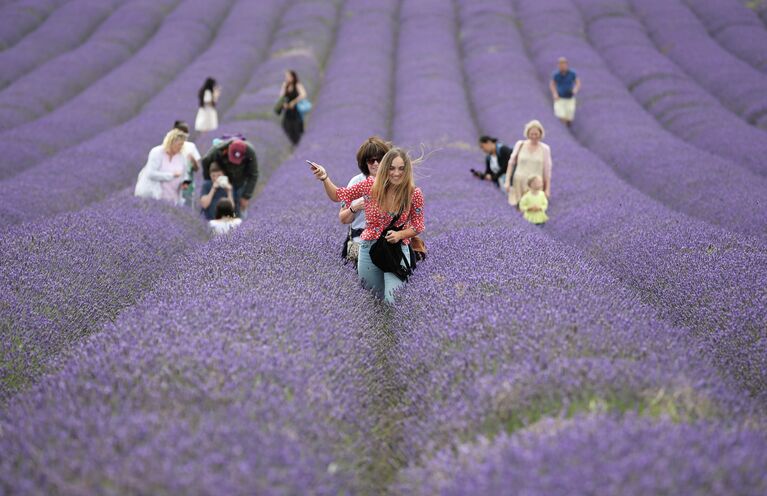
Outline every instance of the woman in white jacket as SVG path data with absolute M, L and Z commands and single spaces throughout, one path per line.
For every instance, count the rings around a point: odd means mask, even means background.
M 186 160 L 181 151 L 188 135 L 179 129 L 173 129 L 166 134 L 162 144 L 153 148 L 149 153 L 148 159 L 146 164 L 139 174 L 137 183 L 134 192 L 135 196 L 164 200 L 179 204 L 182 200 L 180 189 L 182 184 L 186 166 Z

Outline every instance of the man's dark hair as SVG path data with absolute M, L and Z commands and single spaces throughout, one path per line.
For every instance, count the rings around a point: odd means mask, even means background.
M 370 173 L 367 161 L 371 159 L 379 159 L 379 164 L 383 157 L 391 148 L 392 144 L 377 136 L 371 136 L 359 147 L 356 156 L 358 167 L 365 176 L 369 176 Z
M 185 121 L 177 120 L 174 123 L 173 127 L 186 133 L 189 134 L 190 130 L 189 126 Z

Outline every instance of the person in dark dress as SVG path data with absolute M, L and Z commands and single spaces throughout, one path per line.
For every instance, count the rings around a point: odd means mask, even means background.
M 307 96 L 304 86 L 301 84 L 295 71 L 291 70 L 285 72 L 285 79 L 282 84 L 280 95 L 283 107 L 283 114 L 282 125 L 283 129 L 294 146 L 298 144 L 304 131 L 303 117 L 295 106 Z

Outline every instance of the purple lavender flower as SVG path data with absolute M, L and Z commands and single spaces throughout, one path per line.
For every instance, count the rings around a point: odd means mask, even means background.
M 725 0 L 709 0 L 705 2 L 698 2 L 685 0 L 685 4 L 695 13 L 704 25 L 711 36 L 730 52 L 763 72 L 767 72 L 767 55 L 763 49 L 767 44 L 767 33 L 764 26 L 756 14 L 744 6 L 738 6 L 736 2 L 732 2 Z M 764 10 L 764 2 L 760 2 Z
M 744 166 L 761 175 L 767 175 L 767 163 L 763 158 L 767 153 L 767 134 L 745 122 L 722 105 L 655 48 L 640 22 L 634 18 L 626 2 L 614 2 L 608 5 L 579 0 L 577 2 L 584 15 L 584 23 L 590 39 L 612 71 L 630 90 L 639 103 L 659 121 L 664 127 L 691 144 L 731 161 L 736 165 Z
M 638 16 L 646 26 L 657 46 L 705 88 L 749 122 L 763 128 L 767 127 L 767 98 L 764 89 L 767 84 L 767 76 L 725 50 L 713 39 L 695 16 L 680 0 L 666 1 L 651 0 L 645 1 L 631 1 Z
M 44 22 L 53 12 L 68 0 L 21 0 L 4 5 L 0 9 L 0 49 L 6 50 Z
M 642 194 L 613 173 L 609 166 L 588 150 L 552 118 L 542 120 L 547 128 L 546 141 L 552 146 L 554 161 L 551 220 L 545 228 L 550 235 L 587 253 L 655 308 L 665 320 L 687 329 L 709 345 L 720 367 L 734 374 L 756 394 L 763 394 L 767 383 L 766 369 L 767 353 L 757 330 L 767 325 L 767 297 L 760 289 L 767 274 L 759 269 L 767 262 L 767 250 L 760 241 L 731 234 L 676 212 Z M 464 56 L 469 91 L 480 128 L 513 144 L 528 119 L 552 114 L 550 101 L 524 49 L 524 42 L 511 19 L 515 13 L 508 2 L 488 0 L 461 7 Z M 594 119 L 586 123 L 580 120 L 575 126 L 589 136 L 600 133 L 604 126 Z M 503 99 L 488 102 L 485 95 L 506 94 Z
M 714 425 L 703 423 L 688 425 L 630 417 L 622 420 L 607 416 L 595 416 L 574 421 L 548 420 L 514 436 L 503 436 L 493 441 L 483 440 L 475 445 L 462 446 L 456 453 L 442 452 L 424 467 L 407 471 L 397 489 L 402 494 L 455 496 L 460 495 L 521 494 L 576 495 L 598 494 L 617 495 L 670 494 L 730 495 L 758 495 L 767 491 L 767 481 L 763 468 L 767 462 L 767 439 L 762 432 L 743 430 L 723 430 Z
M 116 0 L 95 1 L 91 0 L 73 0 L 53 11 L 47 19 L 36 29 L 12 47 L 0 53 L 0 65 L 3 69 L 0 79 L 0 88 L 3 88 L 19 77 L 28 72 L 40 64 L 64 51 L 71 50 L 81 44 L 120 3 Z
M 159 2 L 147 1 L 126 4 L 116 9 L 83 44 L 39 66 L 4 89 L 0 94 L 0 130 L 5 130 L 37 118 L 49 112 L 81 92 L 88 89 L 90 85 L 126 60 L 151 38 L 162 22 L 165 13 L 177 4 L 177 0 L 164 0 Z M 13 171 L 1 170 L 6 173 Z
M 648 117 L 588 44 L 574 45 L 584 59 L 584 88 L 603 89 L 612 106 L 635 109 L 652 124 L 642 129 L 635 115 L 612 123 L 639 132 L 636 144 L 616 133 L 622 176 L 588 148 L 605 129 L 598 119 L 578 114 L 573 135 L 554 120 L 540 73 L 548 74 L 553 42 L 584 28 L 580 11 L 571 2 L 546 0 L 531 5 L 505 0 L 362 0 L 344 3 L 295 0 L 290 3 L 237 1 L 221 26 L 244 28 L 258 19 L 269 31 L 220 30 L 212 45 L 128 121 L 68 150 L 78 182 L 70 182 L 58 155 L 0 184 L 29 188 L 0 207 L 0 218 L 19 225 L 4 228 L 5 257 L 19 266 L 4 274 L 0 322 L 24 338 L 23 323 L 34 323 L 41 339 L 27 339 L 30 361 L 41 359 L 49 372 L 38 377 L 13 339 L 0 340 L 2 350 L 33 385 L 9 398 L 0 415 L 0 492 L 94 494 L 375 494 L 614 493 L 755 494 L 764 492 L 766 357 L 763 339 L 767 250 L 761 236 L 746 237 L 747 219 L 724 229 L 678 211 L 702 201 L 681 189 L 679 203 L 646 194 L 653 181 L 635 160 L 647 140 L 681 144 Z M 208 71 L 227 83 L 220 107 L 221 133 L 242 132 L 256 143 L 265 176 L 246 223 L 229 235 L 198 244 L 191 238 L 201 227 L 189 212 L 128 197 L 120 191 L 132 181 L 143 157 L 126 147 L 105 160 L 98 141 L 152 145 L 171 120 L 192 115 L 189 98 Z M 426 198 L 428 258 L 398 294 L 396 306 L 380 305 L 337 256 L 345 228 L 302 160 L 322 162 L 338 184 L 357 173 L 353 155 L 360 141 L 376 133 L 418 152 L 421 143 L 432 153 L 416 172 Z M 469 178 L 468 167 L 482 160 L 475 138 L 488 131 L 512 145 L 527 119 L 543 119 L 554 155 L 551 219 L 543 229 L 527 224 L 492 186 Z M 302 142 L 287 161 L 287 144 L 270 112 L 283 70 L 295 67 L 313 91 L 314 107 Z M 546 18 L 562 23 L 550 40 L 536 31 Z M 749 191 L 763 193 L 759 177 L 733 166 L 737 178 L 757 178 Z M 694 158 L 709 155 L 682 143 Z M 584 98 L 584 111 L 600 102 Z M 708 200 L 727 202 L 718 191 Z M 47 276 L 54 265 L 61 277 Z

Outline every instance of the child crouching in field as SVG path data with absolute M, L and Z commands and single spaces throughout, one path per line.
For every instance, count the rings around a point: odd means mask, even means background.
M 543 181 L 542 177 L 538 175 L 530 176 L 527 182 L 529 189 L 521 198 L 519 204 L 519 209 L 523 214 L 525 219 L 530 222 L 539 226 L 543 226 L 548 219 L 546 212 L 548 205 L 548 201 L 543 189 Z

